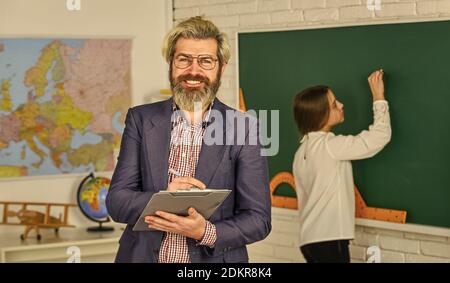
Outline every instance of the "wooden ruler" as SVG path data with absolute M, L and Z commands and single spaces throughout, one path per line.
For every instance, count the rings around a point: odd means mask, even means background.
M 407 212 L 405 211 L 391 209 L 372 207 L 368 207 L 357 187 L 355 186 L 354 190 L 355 194 L 355 215 L 357 218 L 361 218 L 384 221 L 398 223 L 406 223 Z M 293 175 L 288 172 L 280 172 L 274 176 L 270 182 L 270 188 L 272 204 L 273 207 L 277 207 L 293 209 L 298 209 L 298 201 L 296 197 L 288 197 L 276 195 L 276 188 L 280 185 L 284 183 L 288 184 L 293 190 L 295 193 L 295 181 Z
M 245 101 L 244 100 L 244 96 L 242 88 L 240 88 L 239 91 L 239 110 L 243 112 L 244 112 L 248 111 L 246 109 Z
M 354 192 L 355 190 L 356 218 L 361 218 L 377 220 L 399 223 L 406 223 L 406 219 L 407 213 L 406 211 L 397 210 L 382 208 L 371 207 L 367 206 L 361 194 L 355 185 Z
M 298 202 L 297 197 L 291 197 L 279 196 L 275 194 L 276 190 L 278 186 L 284 183 L 288 184 L 295 193 L 295 183 L 293 175 L 289 172 L 280 172 L 274 176 L 271 180 L 269 185 L 270 189 L 272 204 L 273 207 L 277 207 L 293 209 L 298 209 Z

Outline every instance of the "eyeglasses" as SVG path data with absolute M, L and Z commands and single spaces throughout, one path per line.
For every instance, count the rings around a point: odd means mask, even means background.
M 196 59 L 198 64 L 202 69 L 206 70 L 210 70 L 214 69 L 218 60 L 209 55 L 202 55 L 194 56 L 185 54 L 181 54 L 177 56 L 176 56 L 174 60 L 174 66 L 180 69 L 185 69 L 191 66 L 193 62 L 194 59 Z

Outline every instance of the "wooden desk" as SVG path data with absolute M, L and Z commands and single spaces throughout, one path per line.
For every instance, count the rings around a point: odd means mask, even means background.
M 87 232 L 85 227 L 72 229 L 68 228 L 59 230 L 59 235 L 55 235 L 52 231 L 46 231 L 42 236 L 42 240 L 38 241 L 32 237 L 24 241 L 20 241 L 20 234 L 15 233 L 0 235 L 0 262 L 54 262 L 65 263 L 72 256 L 68 253 L 68 248 L 74 246 L 80 248 L 80 259 L 81 263 L 94 262 L 113 262 L 118 248 L 118 242 L 124 227 L 115 225 L 115 230 L 111 232 Z

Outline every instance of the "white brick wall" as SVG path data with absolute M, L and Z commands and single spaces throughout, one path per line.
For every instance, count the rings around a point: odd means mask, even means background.
M 296 211 L 285 209 L 281 209 L 273 208 L 272 219 L 272 231 L 266 239 L 248 246 L 250 262 L 305 262 L 305 261 L 299 249 L 298 238 L 299 230 L 300 228 L 298 218 Z
M 236 32 L 243 30 L 255 30 L 279 28 L 299 28 L 311 25 L 317 26 L 343 23 L 347 24 L 365 22 L 371 22 L 403 20 L 422 20 L 426 18 L 450 17 L 450 0 L 381 0 L 381 11 L 372 11 L 366 8 L 367 0 L 174 0 L 174 21 L 178 22 L 191 16 L 204 15 L 213 21 L 226 33 L 235 45 Z M 224 75 L 228 80 L 227 85 L 222 86 L 218 95 L 220 99 L 231 106 L 237 106 L 237 81 L 235 69 L 236 63 L 236 53 L 233 45 L 232 60 Z
M 366 6 L 367 0 L 174 0 L 174 21 L 178 22 L 191 16 L 204 15 L 210 19 L 229 36 L 232 46 L 232 59 L 223 77 L 224 81 L 218 96 L 223 101 L 231 106 L 237 106 L 236 47 L 236 32 L 243 30 L 255 30 L 281 28 L 299 28 L 312 25 L 317 26 L 335 24 L 353 24 L 386 21 L 404 20 L 419 21 L 427 18 L 450 17 L 450 0 L 381 0 L 381 10 L 370 11 Z M 371 246 L 377 246 L 381 248 L 381 262 L 450 262 L 450 240 L 448 236 L 435 235 L 428 233 L 399 231 L 395 228 L 389 229 L 376 228 L 363 225 L 357 225 L 355 238 L 350 247 L 352 262 L 365 262 L 367 258 L 367 248 Z M 271 235 L 265 240 L 249 246 L 250 262 L 304 262 L 297 244 L 298 227 L 298 218 L 295 211 L 273 208 L 273 229 Z
M 355 239 L 351 241 L 350 252 L 352 262 L 366 262 L 370 256 L 367 252 L 368 247 L 375 246 L 380 248 L 381 254 L 381 262 L 388 263 L 423 262 L 445 262 L 450 263 L 450 229 L 442 229 L 447 236 L 437 235 L 430 235 L 428 230 L 425 227 L 423 233 L 402 232 L 401 224 L 395 224 L 392 226 L 399 226 L 397 230 L 369 227 L 368 224 L 358 224 L 355 228 Z M 299 220 L 297 211 L 293 210 L 277 208 L 272 208 L 272 232 L 265 240 L 249 245 L 250 262 L 305 262 L 298 246 Z M 420 226 L 407 224 L 406 225 L 420 231 Z

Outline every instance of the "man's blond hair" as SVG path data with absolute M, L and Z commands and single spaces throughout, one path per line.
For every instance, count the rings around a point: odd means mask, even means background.
M 180 23 L 169 32 L 164 39 L 162 51 L 164 58 L 169 64 L 172 62 L 175 51 L 176 44 L 179 38 L 196 39 L 208 39 L 212 38 L 216 40 L 218 46 L 217 55 L 220 66 L 227 63 L 230 57 L 230 48 L 226 34 L 220 32 L 220 30 L 210 21 L 201 16 L 197 16 L 188 19 Z

